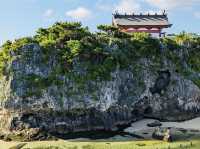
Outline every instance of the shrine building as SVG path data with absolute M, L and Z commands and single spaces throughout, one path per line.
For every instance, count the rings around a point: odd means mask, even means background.
M 161 14 L 156 14 L 158 13 L 152 14 L 131 14 L 121 14 L 117 13 L 113 14 L 112 24 L 117 27 L 123 32 L 133 33 L 136 32 L 143 32 L 150 33 L 152 36 L 161 37 L 165 36 L 165 32 L 163 32 L 164 27 L 165 28 L 169 28 L 173 25 L 169 23 L 167 15 L 164 10 L 164 12 Z

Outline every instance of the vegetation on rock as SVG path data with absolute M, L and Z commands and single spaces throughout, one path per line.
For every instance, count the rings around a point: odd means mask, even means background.
M 190 78 L 191 74 L 200 73 L 200 37 L 191 34 L 183 33 L 174 37 L 168 37 L 161 39 L 156 39 L 149 36 L 151 35 L 144 33 L 139 33 L 129 34 L 123 33 L 113 26 L 103 25 L 98 26 L 100 32 L 94 33 L 90 32 L 87 27 L 82 27 L 81 23 L 56 22 L 53 26 L 45 29 L 43 28 L 38 29 L 35 36 L 26 38 L 22 38 L 14 41 L 13 42 L 9 41 L 2 45 L 0 53 L 0 77 L 12 74 L 13 70 L 9 67 L 16 58 L 23 58 L 22 47 L 27 44 L 36 43 L 42 47 L 40 52 L 43 56 L 43 62 L 48 63 L 52 59 L 52 55 L 56 56 L 57 65 L 53 67 L 53 71 L 47 76 L 43 78 L 40 76 L 31 75 L 25 78 L 29 82 L 31 86 L 40 86 L 37 91 L 27 92 L 27 96 L 31 96 L 39 92 L 39 95 L 43 88 L 48 87 L 51 83 L 62 84 L 62 79 L 57 78 L 62 74 L 69 77 L 78 83 L 83 87 L 86 81 L 91 80 L 111 80 L 110 73 L 117 69 L 125 69 L 133 65 L 137 65 L 137 61 L 142 58 L 147 58 L 155 62 L 153 67 L 161 69 L 165 59 L 166 60 L 171 61 L 176 67 L 176 71 L 182 74 L 190 79 L 200 86 L 200 77 Z M 82 69 L 82 73 L 77 73 L 76 67 L 79 67 L 79 70 Z M 143 67 L 141 65 L 137 68 Z M 28 58 L 28 55 L 24 56 Z

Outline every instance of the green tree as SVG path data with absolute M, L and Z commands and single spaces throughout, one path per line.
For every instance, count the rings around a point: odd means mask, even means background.
M 109 35 L 114 35 L 115 32 L 118 31 L 118 28 L 113 26 L 107 25 L 100 25 L 96 27 L 98 28 L 97 29 L 104 32 L 105 33 L 107 33 Z

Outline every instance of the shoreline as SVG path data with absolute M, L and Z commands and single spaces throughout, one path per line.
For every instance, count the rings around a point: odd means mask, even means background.
M 180 122 L 166 122 L 160 121 L 162 125 L 161 127 L 167 127 L 176 128 L 189 129 L 196 130 L 200 130 L 200 117 L 198 117 L 193 119 Z M 131 127 L 126 128 L 125 131 L 126 132 L 131 129 L 131 131 L 135 132 L 151 128 L 153 127 L 148 127 L 147 124 L 151 123 L 157 120 L 158 119 L 143 119 L 138 121 L 137 121 L 131 124 Z

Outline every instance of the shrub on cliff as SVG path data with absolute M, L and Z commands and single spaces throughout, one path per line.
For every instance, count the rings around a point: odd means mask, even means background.
M 13 41 L 7 41 L 1 46 L 0 53 L 0 76 L 5 75 L 9 72 L 6 72 L 6 67 L 8 67 L 8 66 L 11 62 L 11 61 L 13 58 L 14 57 L 21 54 L 19 50 L 18 49 L 25 45 L 30 43 L 34 43 L 35 42 L 33 38 L 29 37 L 25 37 L 25 38 L 16 39 L 16 40 L 12 42 Z
M 81 23 L 77 22 L 72 23 L 66 22 L 58 22 L 48 28 L 42 28 L 38 29 L 35 36 L 31 38 L 22 38 L 12 42 L 8 41 L 1 47 L 0 56 L 0 72 L 1 76 L 9 73 L 9 65 L 16 56 L 20 56 L 21 54 L 20 48 L 25 45 L 31 43 L 38 43 L 42 48 L 42 53 L 47 64 L 53 54 L 57 57 L 59 64 L 54 68 L 55 72 L 50 77 L 55 79 L 56 73 L 65 73 L 72 72 L 73 68 L 78 64 L 82 66 L 88 72 L 84 75 L 78 76 L 75 80 L 105 79 L 109 79 L 110 73 L 117 68 L 123 69 L 128 67 L 139 59 L 142 58 L 148 58 L 161 65 L 162 57 L 162 48 L 166 48 L 165 56 L 175 64 L 180 72 L 184 72 L 181 59 L 177 51 L 183 49 L 186 53 L 188 50 L 188 55 L 185 55 L 185 59 L 187 63 L 193 71 L 200 72 L 200 61 L 199 59 L 200 55 L 199 48 L 200 42 L 199 37 L 194 37 L 189 34 L 183 33 L 175 37 L 171 38 L 156 39 L 149 36 L 149 34 L 143 33 L 139 33 L 129 34 L 120 32 L 116 27 L 105 25 L 98 26 L 98 29 L 102 32 L 92 33 L 90 32 L 87 27 L 82 27 Z

